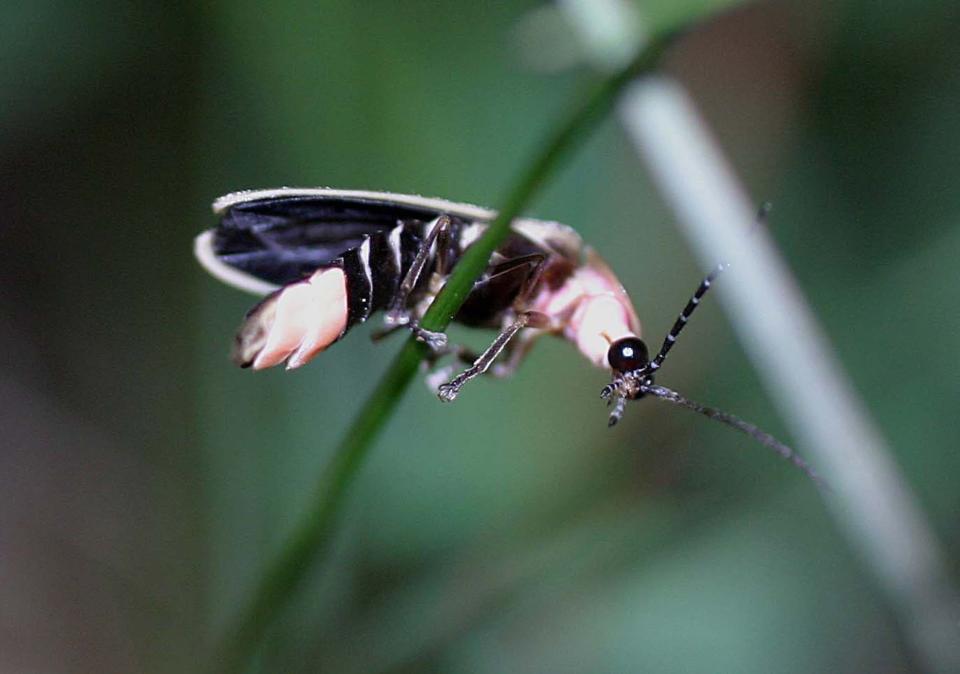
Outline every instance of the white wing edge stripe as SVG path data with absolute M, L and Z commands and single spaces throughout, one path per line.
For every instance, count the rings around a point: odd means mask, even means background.
M 488 223 L 496 217 L 495 211 L 475 205 L 453 202 L 443 199 L 387 192 L 356 190 L 343 190 L 328 188 L 305 188 L 281 187 L 281 188 L 238 191 L 224 195 L 215 200 L 212 207 L 215 214 L 222 214 L 235 205 L 259 199 L 304 196 L 335 198 L 358 198 L 388 204 L 392 203 L 416 207 L 465 218 L 479 223 Z M 547 232 L 565 237 L 573 247 L 579 247 L 581 240 L 579 235 L 573 228 L 561 223 L 528 218 L 516 218 L 513 223 L 513 229 L 522 233 L 537 242 L 543 241 Z
M 200 263 L 211 275 L 229 285 L 256 295 L 265 295 L 279 288 L 279 286 L 263 281 L 247 273 L 232 267 L 217 258 L 213 251 L 213 242 L 214 230 L 207 230 L 196 237 L 194 244 L 194 255 Z
M 489 221 L 495 217 L 495 212 L 475 205 L 452 202 L 444 199 L 386 192 L 355 190 L 344 190 L 324 188 L 301 188 L 283 187 L 281 188 L 238 191 L 224 195 L 215 200 L 212 207 L 215 214 L 221 214 L 231 207 L 245 202 L 268 198 L 307 196 L 334 198 L 358 198 L 381 202 L 419 207 L 475 220 Z
M 487 223 L 496 217 L 495 211 L 470 204 L 457 203 L 442 199 L 386 192 L 321 188 L 283 188 L 238 191 L 220 197 L 212 204 L 215 214 L 222 214 L 235 205 L 260 199 L 300 196 L 308 196 L 332 198 L 357 198 L 380 202 L 413 206 L 468 219 L 479 224 Z M 219 260 L 213 252 L 212 241 L 214 230 L 209 230 L 200 234 L 195 240 L 194 252 L 200 263 L 215 277 L 232 286 L 257 295 L 268 294 L 279 287 L 230 266 Z M 525 218 L 517 218 L 511 227 L 536 242 L 545 245 L 549 235 L 563 237 L 572 249 L 579 249 L 583 243 L 578 233 L 570 227 L 561 223 Z M 400 228 L 396 227 L 391 233 L 390 238 L 398 259 L 398 270 L 401 266 Z M 478 229 L 474 232 L 475 237 L 483 230 Z M 366 264 L 369 278 L 369 260 Z

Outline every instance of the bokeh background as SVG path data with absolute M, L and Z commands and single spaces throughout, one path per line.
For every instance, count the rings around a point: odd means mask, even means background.
M 233 369 L 226 356 L 232 333 L 252 299 L 205 276 L 191 256 L 191 237 L 212 224 L 211 199 L 237 188 L 322 185 L 419 193 L 495 206 L 555 120 L 593 77 L 559 18 L 540 2 L 210 2 L 39 0 L 0 7 L 0 672 L 199 672 L 213 644 L 301 512 L 323 464 L 400 343 L 370 344 L 366 325 L 302 371 L 254 373 Z M 652 401 L 631 406 L 623 423 L 611 432 L 597 391 L 607 381 L 565 343 L 544 341 L 514 380 L 477 382 L 453 405 L 443 406 L 419 383 L 406 395 L 350 493 L 333 558 L 313 575 L 274 631 L 260 663 L 264 672 L 909 672 L 917 670 L 890 608 L 805 477 L 727 428 Z M 665 68 L 689 87 L 755 198 L 776 205 L 769 225 L 943 542 L 955 577 L 960 556 L 960 359 L 960 41 L 960 6 L 950 0 L 746 3 L 696 27 L 670 53 Z M 539 197 L 531 214 L 572 224 L 607 258 L 631 293 L 653 342 L 669 327 L 701 275 L 619 127 L 609 119 Z M 672 358 L 663 383 L 787 435 L 716 305 L 708 301 Z M 683 2 L 637 2 L 645 16 L 682 11 Z M 489 335 L 457 333 L 479 346 Z

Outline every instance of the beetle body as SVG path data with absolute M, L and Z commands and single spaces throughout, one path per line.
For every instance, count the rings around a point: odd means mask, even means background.
M 640 335 L 640 324 L 626 292 L 607 265 L 570 227 L 554 222 L 518 218 L 511 225 L 511 234 L 493 254 L 454 319 L 469 326 L 500 330 L 493 342 L 480 355 L 447 344 L 445 335 L 425 330 L 418 324 L 462 254 L 479 238 L 496 213 L 473 205 L 392 193 L 322 189 L 282 188 L 232 193 L 218 199 L 213 206 L 219 225 L 196 237 L 195 254 L 204 267 L 223 282 L 265 297 L 249 311 L 236 337 L 233 358 L 240 366 L 261 369 L 284 363 L 290 368 L 299 368 L 379 310 L 385 311 L 386 333 L 405 327 L 431 347 L 430 364 L 450 353 L 470 365 L 453 379 L 441 384 L 453 371 L 449 366 L 429 377 L 442 401 L 452 401 L 466 382 L 489 371 L 502 376 L 514 371 L 536 339 L 550 333 L 570 340 L 594 365 L 612 371 L 612 380 L 600 393 L 613 407 L 608 424 L 615 425 L 623 414 L 626 401 L 650 396 L 670 402 L 735 428 L 784 457 L 819 482 L 814 470 L 793 450 L 747 421 L 691 400 L 653 380 L 688 321 L 724 265 L 720 265 L 700 283 L 652 359 Z
M 300 367 L 380 309 L 388 312 L 387 324 L 416 326 L 463 252 L 481 235 L 496 213 L 480 207 L 409 195 L 345 190 L 284 188 L 228 194 L 213 203 L 219 226 L 198 236 L 194 250 L 199 260 L 215 276 L 236 287 L 267 296 L 250 311 L 237 336 L 233 358 L 241 365 L 260 369 L 285 362 L 288 367 Z M 519 354 L 540 334 L 552 333 L 568 338 L 598 367 L 608 367 L 606 353 L 612 340 L 639 333 L 639 322 L 625 291 L 610 270 L 570 227 L 554 222 L 518 218 L 506 240 L 497 250 L 453 320 L 471 327 L 504 329 L 526 311 L 537 316 L 514 342 Z M 396 303 L 406 280 L 410 290 Z M 415 270 L 419 255 L 423 269 Z

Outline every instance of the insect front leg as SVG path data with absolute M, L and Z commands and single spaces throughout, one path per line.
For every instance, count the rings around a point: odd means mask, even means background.
M 540 330 L 546 331 L 558 329 L 552 318 L 540 312 L 526 310 L 541 278 L 547 261 L 547 255 L 535 254 L 501 263 L 484 283 L 489 288 L 500 284 L 513 285 L 518 282 L 519 288 L 510 313 L 515 317 L 509 321 L 488 348 L 478 356 L 468 368 L 451 380 L 437 389 L 438 397 L 446 403 L 454 400 L 465 383 L 489 370 L 498 356 L 506 349 L 510 351 L 510 359 L 492 370 L 495 377 L 506 377 L 513 373 L 525 356 Z M 525 328 L 534 328 L 537 332 L 529 331 L 523 332 Z
M 539 330 L 521 330 L 514 339 L 509 342 L 503 350 L 505 357 L 500 358 L 500 362 L 494 361 L 484 374 L 497 378 L 508 378 L 514 374 L 528 354 L 533 345 L 547 331 Z M 471 366 L 482 356 L 475 351 L 462 345 L 455 345 L 446 349 L 447 354 L 453 354 L 457 361 L 434 369 L 436 362 L 441 356 L 446 354 L 441 353 L 435 358 L 424 361 L 428 371 L 424 379 L 427 388 L 433 392 L 438 393 L 440 386 L 450 381 L 457 372 L 464 365 Z
M 548 332 L 543 330 L 527 330 L 522 332 L 505 348 L 506 356 L 493 364 L 488 373 L 497 379 L 511 377 L 518 369 L 538 339 Z
M 501 332 L 486 350 L 479 355 L 472 365 L 448 382 L 438 387 L 438 397 L 445 402 L 451 402 L 456 398 L 464 384 L 472 379 L 485 373 L 511 340 L 524 328 L 531 328 L 548 329 L 552 327 L 552 322 L 546 314 L 534 311 L 527 311 L 518 315 L 516 319 Z
M 427 388 L 436 395 L 441 385 L 447 382 L 465 365 L 469 366 L 480 356 L 468 347 L 461 345 L 451 345 L 444 350 L 445 353 L 435 352 L 432 356 L 428 356 L 423 362 L 425 372 L 424 381 Z M 437 361 L 445 355 L 454 355 L 455 361 L 437 368 Z

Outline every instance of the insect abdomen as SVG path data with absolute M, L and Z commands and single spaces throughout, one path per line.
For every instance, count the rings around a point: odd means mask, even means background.
M 346 276 L 348 308 L 347 329 L 366 320 L 376 311 L 386 309 L 397 291 L 404 275 L 411 265 L 421 238 L 418 231 L 423 227 L 400 224 L 388 232 L 378 232 L 364 237 L 360 245 L 347 251 L 332 264 L 341 266 Z

